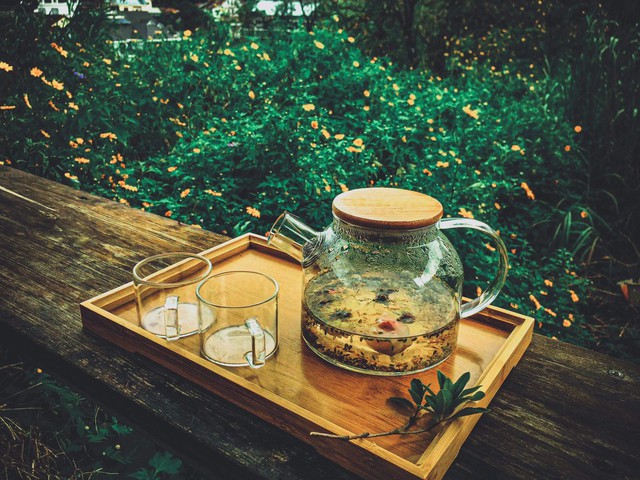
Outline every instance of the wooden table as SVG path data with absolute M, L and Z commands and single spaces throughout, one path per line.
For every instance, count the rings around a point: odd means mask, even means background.
M 316 453 L 312 448 L 267 423 L 145 359 L 125 351 L 83 330 L 78 303 L 129 281 L 131 267 L 142 257 L 165 251 L 201 251 L 222 242 L 227 238 L 138 210 L 6 167 L 0 167 L 0 185 L 55 210 L 57 218 L 50 218 L 48 209 L 0 190 L 0 341 L 19 351 L 108 410 L 153 435 L 157 441 L 207 473 L 208 478 L 352 479 L 357 477 Z M 546 478 L 623 479 L 640 478 L 640 367 L 635 365 L 535 334 L 531 346 L 491 403 L 492 413 L 481 418 L 445 477 L 451 479 Z

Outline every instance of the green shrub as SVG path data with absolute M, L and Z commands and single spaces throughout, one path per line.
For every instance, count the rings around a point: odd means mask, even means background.
M 264 233 L 281 210 L 293 210 L 319 229 L 330 222 L 330 201 L 341 190 L 381 184 L 423 191 L 441 200 L 448 216 L 473 216 L 499 229 L 511 252 L 509 280 L 497 304 L 534 316 L 541 332 L 586 344 L 591 340 L 580 311 L 588 281 L 570 273 L 577 269 L 569 255 L 561 249 L 542 254 L 529 241 L 539 235 L 539 222 L 551 213 L 557 192 L 571 187 L 565 174 L 568 166 L 579 162 L 574 126 L 566 119 L 554 81 L 528 65 L 491 69 L 488 64 L 468 64 L 460 74 L 443 79 L 425 70 L 400 70 L 384 58 L 367 58 L 336 19 L 313 32 L 296 30 L 266 39 L 234 39 L 220 31 L 185 31 L 181 41 L 119 45 L 75 41 L 87 18 L 73 19 L 63 34 L 41 34 L 28 60 L 9 58 L 13 70 L 0 72 L 11 81 L 4 104 L 15 108 L 3 111 L 4 162 L 155 213 L 233 236 L 250 231 Z M 494 254 L 480 237 L 460 235 L 454 240 L 465 261 L 467 273 L 466 295 L 474 297 L 493 275 Z

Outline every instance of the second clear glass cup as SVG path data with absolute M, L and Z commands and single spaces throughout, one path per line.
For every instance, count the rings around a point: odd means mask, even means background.
M 230 367 L 247 366 L 258 368 L 264 366 L 266 359 L 274 354 L 278 346 L 278 283 L 272 278 L 259 272 L 243 271 L 232 271 L 213 275 L 199 284 L 197 291 L 200 319 L 214 318 L 212 324 L 204 323 L 200 329 L 200 338 L 201 354 L 207 359 L 217 364 Z

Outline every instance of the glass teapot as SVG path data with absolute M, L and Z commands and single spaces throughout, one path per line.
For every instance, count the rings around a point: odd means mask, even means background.
M 269 243 L 299 260 L 304 268 L 301 328 L 303 338 L 312 351 L 328 362 L 348 370 L 377 375 L 404 375 L 426 370 L 444 361 L 456 349 L 459 320 L 480 311 L 494 300 L 504 284 L 508 269 L 506 248 L 497 233 L 487 225 L 476 220 L 464 218 L 442 218 L 444 208 L 436 199 L 421 193 L 401 189 L 372 187 L 344 192 L 335 198 L 332 205 L 334 223 L 322 232 L 315 231 L 290 213 L 284 213 L 275 222 L 268 235 Z M 497 274 L 483 294 L 469 302 L 462 304 L 463 269 L 459 256 L 442 231 L 454 228 L 470 228 L 481 232 L 491 238 L 496 245 L 499 258 Z

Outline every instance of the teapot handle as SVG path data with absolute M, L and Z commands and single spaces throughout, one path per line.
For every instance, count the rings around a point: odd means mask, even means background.
M 508 257 L 506 248 L 502 240 L 495 231 L 485 223 L 473 219 L 461 218 L 446 218 L 440 220 L 440 230 L 459 228 L 469 228 L 479 231 L 492 239 L 497 246 L 497 250 L 499 255 L 499 262 L 497 274 L 488 287 L 481 295 L 473 300 L 462 305 L 460 312 L 460 318 L 464 318 L 472 315 L 480 311 L 490 304 L 497 297 L 505 282 L 508 271 Z

